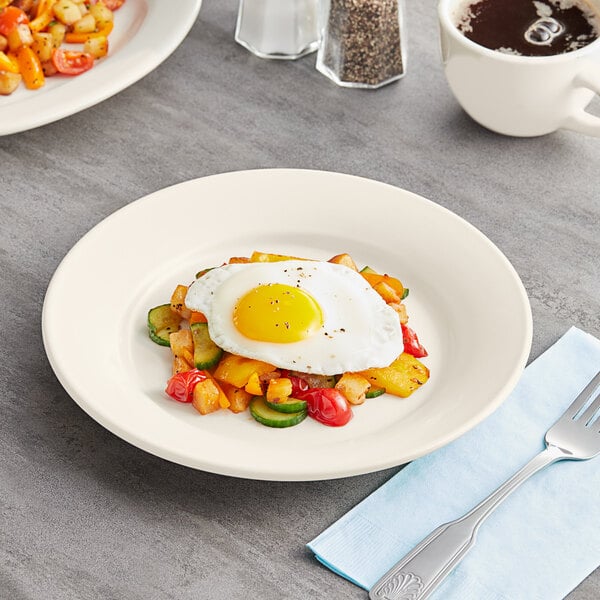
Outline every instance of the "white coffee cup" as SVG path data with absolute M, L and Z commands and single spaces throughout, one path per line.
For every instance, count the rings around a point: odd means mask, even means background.
M 468 39 L 457 28 L 461 13 L 468 3 L 463 0 L 440 0 L 438 7 L 442 55 L 446 77 L 453 94 L 464 109 L 473 119 L 490 130 L 506 135 L 527 137 L 547 134 L 562 128 L 600 137 L 600 119 L 585 110 L 595 94 L 600 95 L 600 38 L 576 51 L 545 57 L 520 56 L 491 50 Z M 597 9 L 600 13 L 600 0 L 588 0 Z

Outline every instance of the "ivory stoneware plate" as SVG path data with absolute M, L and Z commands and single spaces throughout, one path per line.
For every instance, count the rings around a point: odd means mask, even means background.
M 48 358 L 61 384 L 82 409 L 110 431 L 139 448 L 182 465 L 221 474 L 266 480 L 318 480 L 356 475 L 403 464 L 447 444 L 477 424 L 499 406 L 517 382 L 530 352 L 532 326 L 530 305 L 519 276 L 501 251 L 475 227 L 446 209 L 413 193 L 371 180 L 328 172 L 274 169 L 237 172 L 196 179 L 155 192 L 120 209 L 93 228 L 68 253 L 52 277 L 43 307 L 43 336 Z M 232 256 L 247 256 L 254 250 L 321 259 L 348 251 L 358 263 L 397 276 L 411 291 L 406 301 L 412 325 L 430 354 L 422 360 L 431 370 L 431 379 L 406 400 L 385 394 L 356 407 L 350 424 L 337 428 L 325 426 L 309 418 L 293 428 L 275 429 L 256 423 L 248 412 L 235 414 L 225 409 L 202 417 L 190 404 L 178 404 L 163 393 L 171 370 L 170 349 L 156 345 L 147 337 L 146 318 L 150 307 L 168 302 L 176 284 L 189 284 L 201 268 L 219 265 Z

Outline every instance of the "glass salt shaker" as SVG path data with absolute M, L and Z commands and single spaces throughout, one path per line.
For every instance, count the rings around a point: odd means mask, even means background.
M 316 69 L 342 87 L 347 87 L 375 89 L 397 80 L 404 76 L 406 69 L 406 56 L 404 26 L 404 0 L 322 0 L 321 18 L 321 44 L 318 51 Z
M 251 52 L 261 58 L 280 59 L 297 59 L 318 49 L 319 41 L 319 0 L 240 0 L 235 35 L 235 40 Z

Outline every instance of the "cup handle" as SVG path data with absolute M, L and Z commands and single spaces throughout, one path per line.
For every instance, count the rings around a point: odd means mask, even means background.
M 600 138 L 600 118 L 593 115 L 583 109 L 578 109 L 568 116 L 563 124 L 563 128 Z M 590 70 L 581 72 L 575 77 L 574 86 L 586 88 L 600 95 L 600 71 L 596 68 L 595 72 Z

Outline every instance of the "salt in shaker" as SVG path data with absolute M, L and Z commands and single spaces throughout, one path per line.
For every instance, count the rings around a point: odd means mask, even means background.
M 406 57 L 404 27 L 404 0 L 322 0 L 321 22 L 322 40 L 317 57 L 317 70 L 342 87 L 377 88 L 402 78 L 406 71 Z
M 261 58 L 284 59 L 296 59 L 316 50 L 319 44 L 319 0 L 240 0 L 235 35 L 235 40 L 250 51 Z

